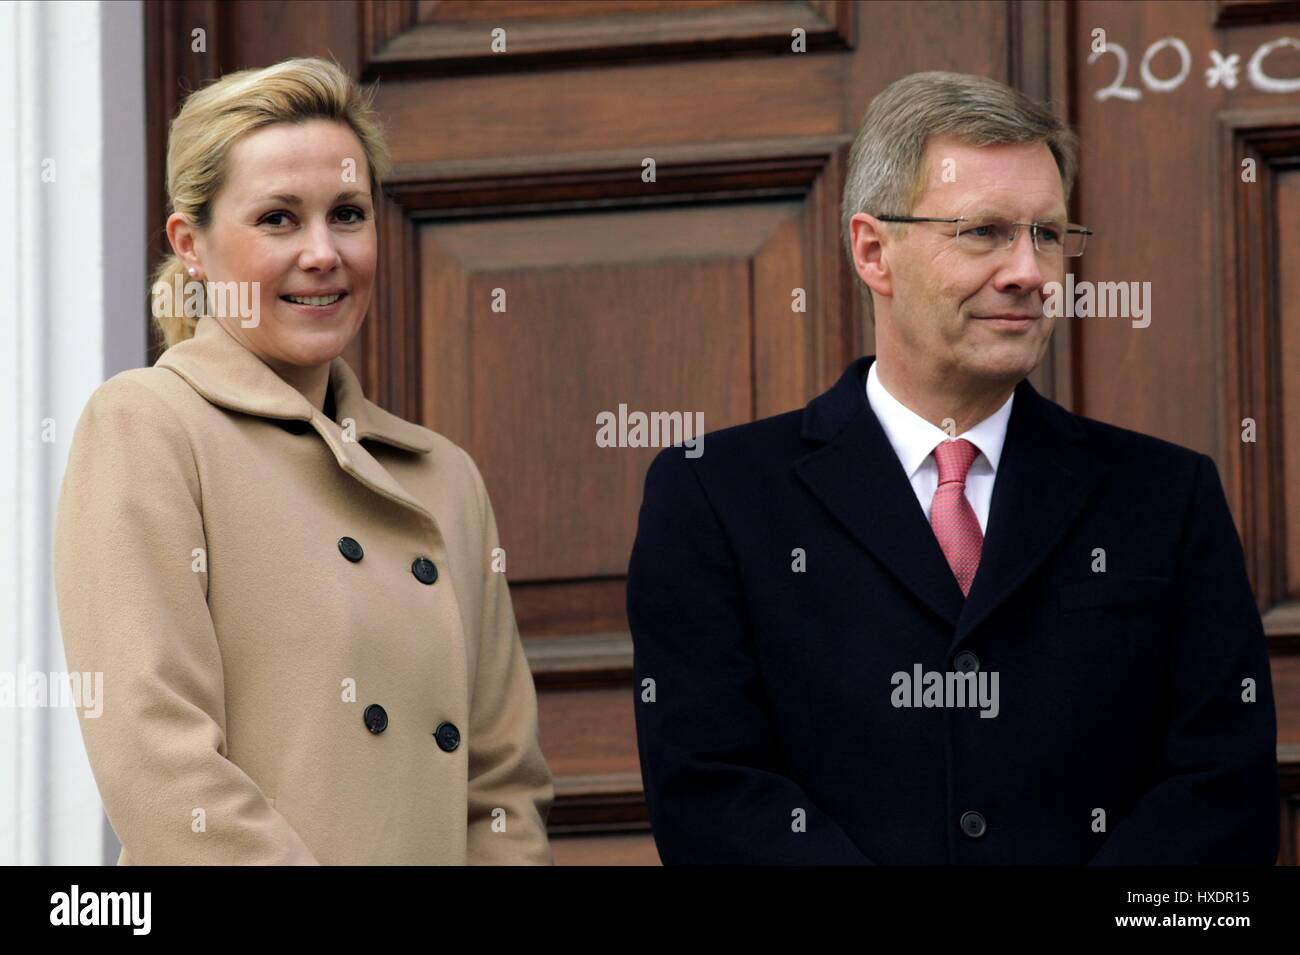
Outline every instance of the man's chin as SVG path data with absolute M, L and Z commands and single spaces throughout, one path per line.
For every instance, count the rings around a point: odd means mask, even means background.
M 978 354 L 971 356 L 965 364 L 968 373 L 973 377 L 991 382 L 1014 383 L 1026 377 L 1036 369 L 1042 360 L 1044 349 L 1027 349 L 1024 342 L 1014 346 L 1009 343 L 1000 346 L 996 345 L 981 349 Z

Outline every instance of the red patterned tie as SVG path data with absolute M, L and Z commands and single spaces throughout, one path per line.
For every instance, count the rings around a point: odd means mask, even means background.
M 964 595 L 968 595 L 980 560 L 983 538 L 978 519 L 965 494 L 966 473 L 980 450 L 965 438 L 941 442 L 933 451 L 938 466 L 939 481 L 932 503 L 930 517 L 932 528 Z

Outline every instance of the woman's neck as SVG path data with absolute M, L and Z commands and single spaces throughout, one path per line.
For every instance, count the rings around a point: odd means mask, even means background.
M 283 380 L 298 391 L 318 410 L 323 410 L 329 389 L 331 361 L 315 366 L 300 366 L 268 358 L 259 354 L 238 334 L 222 322 L 218 322 L 219 327 L 243 347 L 257 357 Z
M 330 363 L 312 367 L 306 367 L 268 361 L 267 363 L 280 377 L 297 390 L 318 410 L 324 410 L 328 391 Z

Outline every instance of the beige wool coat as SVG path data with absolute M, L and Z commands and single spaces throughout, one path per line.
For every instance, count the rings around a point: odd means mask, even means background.
M 535 690 L 518 634 L 505 577 L 493 568 L 498 532 L 483 481 L 471 458 L 452 442 L 366 401 L 353 371 L 340 357 L 329 368 L 337 420 L 327 417 L 209 317 L 192 338 L 167 350 L 154 367 L 123 372 L 97 388 L 78 422 L 57 512 L 54 557 L 59 612 L 69 670 L 104 673 L 102 716 L 79 716 L 87 751 L 109 818 L 124 846 L 118 864 L 551 864 L 545 822 L 553 797 L 552 778 L 540 748 Z

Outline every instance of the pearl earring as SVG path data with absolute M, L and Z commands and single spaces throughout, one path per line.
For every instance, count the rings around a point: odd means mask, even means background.
M 194 276 L 198 273 L 196 267 L 190 266 L 188 270 L 189 275 Z

